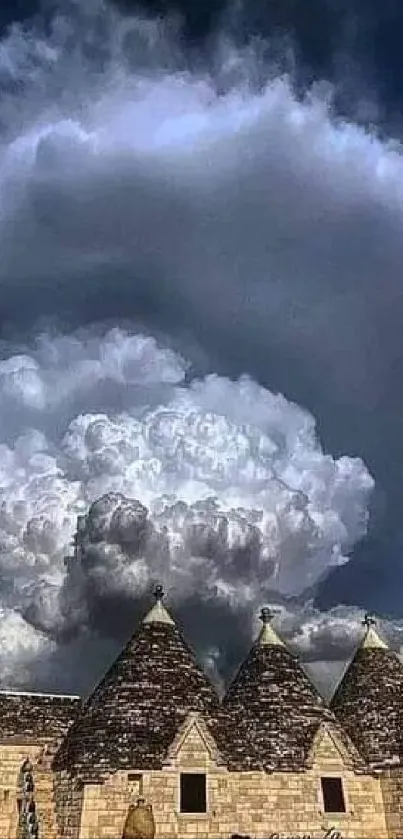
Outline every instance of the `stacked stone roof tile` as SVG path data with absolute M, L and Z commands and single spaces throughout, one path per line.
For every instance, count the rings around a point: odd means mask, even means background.
M 210 725 L 219 711 L 219 698 L 210 682 L 198 665 L 195 657 L 168 613 L 162 605 L 160 593 L 156 604 L 100 683 L 86 702 L 54 759 L 54 768 L 76 772 L 84 777 L 100 777 L 119 768 L 160 769 L 175 735 L 190 711 L 201 712 Z
M 362 643 L 357 650 L 340 683 L 331 701 L 331 707 L 342 725 L 372 769 L 383 769 L 401 762 L 403 755 L 402 745 L 403 675 L 403 666 L 398 657 L 379 637 L 366 618 L 367 631 Z
M 47 694 L 6 691 L 0 691 L 0 739 L 13 739 L 21 741 L 31 740 L 35 741 L 52 740 L 62 737 L 76 718 L 80 704 L 80 698 L 75 696 L 67 696 Z
M 379 770 L 402 762 L 403 664 L 379 637 L 368 620 L 365 637 L 340 683 L 329 708 L 305 673 L 298 660 L 284 644 L 271 625 L 271 615 L 267 609 L 262 610 L 263 629 L 230 685 L 222 702 L 162 602 L 162 588 L 157 586 L 155 604 L 104 677 L 86 701 L 78 697 L 5 691 L 0 692 L 0 740 L 53 742 L 50 756 L 55 770 L 65 770 L 86 780 L 101 780 L 110 773 L 120 769 L 162 769 L 171 746 L 191 711 L 201 715 L 218 749 L 218 759 L 230 770 L 302 771 L 310 765 L 315 735 L 323 724 L 338 736 L 355 771 Z
M 311 744 L 320 724 L 326 721 L 338 727 L 336 719 L 310 681 L 296 658 L 285 646 L 270 626 L 268 610 L 262 610 L 263 628 L 261 634 L 237 673 L 223 700 L 223 709 L 227 723 L 227 757 L 231 767 L 240 770 L 264 769 L 268 771 L 279 770 L 302 770 L 305 766 Z

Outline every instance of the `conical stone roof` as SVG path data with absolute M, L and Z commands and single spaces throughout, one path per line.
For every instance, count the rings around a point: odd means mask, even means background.
M 353 742 L 372 768 L 384 768 L 402 762 L 403 666 L 397 656 L 380 637 L 375 627 L 375 621 L 367 615 L 363 623 L 366 628 L 365 634 L 331 701 L 331 707 Z
M 272 615 L 268 609 L 262 609 L 261 616 L 263 626 L 259 636 L 224 697 L 223 708 L 227 721 L 228 739 L 232 768 L 242 770 L 254 769 L 279 770 L 294 770 L 303 769 L 314 736 L 321 722 L 335 722 L 334 717 L 300 665 L 296 656 L 290 652 L 271 626 Z
M 117 769 L 160 769 L 175 735 L 190 711 L 202 712 L 207 722 L 218 710 L 219 702 L 217 694 L 207 677 L 199 667 L 194 656 L 162 602 L 163 589 L 159 586 L 155 590 L 156 603 L 144 619 L 139 630 L 128 643 L 92 694 L 83 705 L 82 710 L 54 759 L 54 769 L 65 769 L 85 777 L 95 779 Z

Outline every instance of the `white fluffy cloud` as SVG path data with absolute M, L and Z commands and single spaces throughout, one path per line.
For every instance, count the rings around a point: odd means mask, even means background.
M 197 592 L 200 599 L 218 598 L 235 610 L 245 608 L 251 613 L 261 604 L 264 593 L 298 594 L 318 580 L 333 565 L 345 562 L 356 541 L 365 533 L 373 480 L 361 460 L 345 456 L 336 460 L 322 452 L 313 419 L 306 411 L 244 377 L 235 382 L 215 375 L 186 383 L 186 362 L 171 350 L 158 345 L 154 339 L 115 330 L 103 335 L 44 337 L 29 352 L 0 361 L 0 411 L 2 419 L 0 482 L 0 565 L 6 601 L 36 627 L 53 637 L 79 620 L 85 626 L 95 601 L 108 593 L 136 598 L 148 591 L 153 579 L 163 579 L 178 603 Z M 63 562 L 70 553 L 78 515 L 87 515 L 84 538 L 86 550 L 81 567 Z M 88 412 L 88 393 L 99 411 Z
M 0 663 L 2 675 L 1 688 L 14 684 L 31 687 L 33 679 L 32 666 L 40 666 L 41 660 L 54 654 L 57 645 L 43 633 L 34 629 L 19 613 L 12 609 L 0 607 Z
M 178 49 L 172 26 L 135 17 L 123 18 L 100 0 L 84 5 L 71 1 L 55 12 L 48 27 L 14 27 L 0 46 L 0 248 L 0 309 L 7 329 L 46 314 L 76 324 L 105 319 L 133 319 L 147 331 L 160 331 L 201 354 L 211 370 L 222 364 L 240 373 L 246 370 L 318 414 L 338 452 L 346 448 L 378 463 L 380 439 L 388 460 L 381 481 L 390 481 L 401 435 L 396 428 L 395 376 L 399 379 L 402 262 L 400 236 L 403 207 L 401 148 L 398 144 L 383 142 L 354 125 L 329 118 L 328 99 L 314 90 L 303 102 L 296 99 L 289 79 L 271 77 L 257 90 L 250 83 L 255 65 L 252 53 L 238 54 L 227 44 L 217 45 L 212 71 L 192 68 Z M 41 399 L 34 369 L 21 370 L 33 401 Z
M 322 613 L 308 605 L 293 614 L 284 609 L 278 621 L 289 643 L 300 656 L 308 673 L 324 695 L 329 698 L 345 668 L 363 637 L 365 630 L 362 624 L 364 615 L 362 610 L 354 607 L 339 606 L 326 613 Z M 386 620 L 381 620 L 377 629 L 381 636 L 398 655 L 402 656 L 403 627 L 401 622 Z
M 398 376 L 396 342 L 401 330 L 401 226 L 403 206 L 401 150 L 352 125 L 331 121 L 327 102 L 315 91 L 303 102 L 297 100 L 288 79 L 278 78 L 252 89 L 253 57 L 218 45 L 212 72 L 192 69 L 176 45 L 172 25 L 121 17 L 101 0 L 80 4 L 71 1 L 53 15 L 46 34 L 42 26 L 14 27 L 0 45 L 0 304 L 5 336 L 0 365 L 0 605 L 24 624 L 36 651 L 39 637 L 53 639 L 77 624 L 94 624 L 96 608 L 105 596 L 138 598 L 156 576 L 165 580 L 178 606 L 196 593 L 201 600 L 213 598 L 250 616 L 266 596 L 300 594 L 333 566 L 344 562 L 366 530 L 373 480 L 356 450 L 345 443 L 350 433 L 375 458 L 379 439 L 395 464 L 393 446 L 401 445 L 391 370 Z M 15 347 L 19 324 L 41 315 L 57 315 L 75 326 L 97 320 L 129 318 L 149 334 L 159 332 L 199 353 L 211 371 L 218 357 L 234 360 L 235 381 L 216 374 L 196 379 L 181 355 L 137 331 L 83 332 L 39 338 L 35 347 Z M 283 393 L 307 391 L 300 404 L 318 403 L 342 455 L 334 457 L 320 446 L 313 416 L 290 400 L 237 373 L 257 368 L 261 379 L 284 382 Z M 86 554 L 82 566 L 65 565 L 78 515 L 88 515 L 85 526 Z M 322 618 L 306 616 L 300 644 L 311 648 Z M 217 653 L 210 641 L 205 655 L 213 668 Z

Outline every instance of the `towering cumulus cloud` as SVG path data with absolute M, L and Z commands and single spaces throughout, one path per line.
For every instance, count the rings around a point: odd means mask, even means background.
M 281 603 L 285 630 L 322 656 L 315 639 L 324 620 L 305 602 L 329 570 L 346 562 L 367 530 L 372 490 L 389 493 L 393 510 L 395 471 L 387 468 L 403 444 L 395 419 L 400 396 L 390 381 L 402 366 L 396 350 L 402 312 L 401 278 L 402 162 L 399 149 L 329 117 L 328 101 L 318 89 L 298 101 L 288 78 L 280 77 L 249 48 L 237 52 L 222 32 L 205 55 L 189 55 L 181 46 L 179 21 L 123 15 L 102 0 L 45 3 L 37 18 L 9 29 L 0 45 L 0 443 L 0 611 L 2 671 L 8 681 L 57 680 L 63 670 L 75 682 L 82 658 L 74 658 L 75 638 L 86 638 L 94 660 L 97 645 L 131 631 L 134 610 L 156 579 L 165 582 L 179 611 L 191 603 L 206 664 L 215 670 L 227 637 L 219 616 L 240 617 L 250 634 L 253 616 L 264 599 Z M 298 632 L 292 616 L 297 604 L 307 630 Z M 345 622 L 348 639 L 359 618 L 356 613 Z M 80 515 L 76 557 L 71 545 Z
M 0 409 L 2 420 L 1 472 L 0 565 L 6 603 L 38 631 L 52 640 L 90 625 L 113 636 L 114 625 L 104 627 L 105 611 L 99 605 L 119 599 L 137 600 L 148 591 L 154 579 L 164 581 L 178 604 L 197 593 L 200 602 L 219 602 L 235 611 L 255 612 L 265 595 L 297 595 L 313 584 L 333 565 L 345 562 L 355 543 L 366 532 L 368 499 L 374 482 L 361 460 L 324 454 L 317 439 L 314 420 L 306 411 L 244 377 L 235 382 L 215 375 L 186 382 L 186 362 L 171 350 L 158 346 L 154 339 L 113 330 L 102 336 L 41 338 L 29 354 L 12 356 L 0 363 Z M 67 564 L 79 514 L 78 550 Z

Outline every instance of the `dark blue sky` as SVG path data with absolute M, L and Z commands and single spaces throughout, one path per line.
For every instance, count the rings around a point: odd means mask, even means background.
M 401 46 L 403 27 L 403 8 L 399 0 L 368 0 L 364 3 L 360 0 L 270 0 L 249 0 L 239 6 L 237 13 L 232 13 L 231 29 L 240 43 L 256 38 L 269 38 L 290 39 L 294 48 L 299 78 L 303 83 L 315 78 L 336 80 L 340 87 L 340 107 L 345 111 L 354 111 L 356 100 L 364 94 L 375 100 L 382 114 L 382 122 L 400 134 L 401 110 L 401 98 L 403 86 L 403 56 Z M 189 46 L 203 44 L 216 32 L 231 5 L 225 0 L 140 0 L 136 3 L 131 0 L 114 0 L 121 9 L 131 11 L 141 8 L 152 14 L 163 16 L 173 11 L 179 12 L 184 21 L 184 34 Z M 3 29 L 16 19 L 22 21 L 37 13 L 40 6 L 39 0 L 15 0 L 1 3 L 0 22 Z

